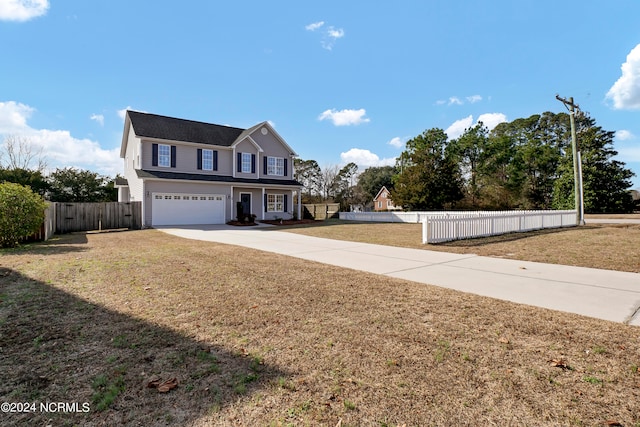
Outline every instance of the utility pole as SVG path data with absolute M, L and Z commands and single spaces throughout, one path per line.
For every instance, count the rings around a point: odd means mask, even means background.
M 556 95 L 556 99 L 563 103 L 570 113 L 571 134 L 572 140 L 572 151 L 573 159 L 574 181 L 575 204 L 576 214 L 576 225 L 584 225 L 584 215 L 583 192 L 582 182 L 581 159 L 580 152 L 578 148 L 577 141 L 575 123 L 575 110 L 579 110 L 579 106 L 575 104 L 572 96 L 568 100 Z

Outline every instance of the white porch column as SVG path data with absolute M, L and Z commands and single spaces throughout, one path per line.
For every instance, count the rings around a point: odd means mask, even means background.
M 264 187 L 262 187 L 262 195 L 260 203 L 261 207 L 261 220 L 265 220 L 265 206 L 264 202 L 266 191 Z
M 235 208 L 234 197 L 234 186 L 230 186 L 230 193 L 229 197 L 230 203 L 230 218 L 228 219 L 232 220 L 235 218 L 234 211 L 235 213 L 234 206 Z
M 304 219 L 302 217 L 302 213 L 301 194 L 301 189 L 298 189 L 297 193 L 298 195 L 298 202 L 297 207 L 298 215 L 298 219 L 300 220 Z

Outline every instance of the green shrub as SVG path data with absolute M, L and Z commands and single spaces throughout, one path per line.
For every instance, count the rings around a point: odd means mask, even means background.
M 38 231 L 44 220 L 44 213 L 46 205 L 41 196 L 35 193 L 28 187 L 13 183 L 6 182 L 0 184 L 0 247 L 14 247 L 18 245 L 20 239 L 28 236 Z

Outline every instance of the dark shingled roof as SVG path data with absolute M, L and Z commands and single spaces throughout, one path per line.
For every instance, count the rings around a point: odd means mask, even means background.
M 187 173 L 170 172 L 150 170 L 136 170 L 137 176 L 140 178 L 153 178 L 198 181 L 234 183 L 243 183 L 259 185 L 273 185 L 296 186 L 302 186 L 302 184 L 295 180 L 287 180 L 263 178 L 257 179 L 241 178 L 237 178 L 230 176 L 211 175 Z
M 188 120 L 132 111 L 127 111 L 135 133 L 139 137 L 145 137 L 188 142 L 208 144 L 227 147 L 231 146 L 242 133 L 244 129 Z

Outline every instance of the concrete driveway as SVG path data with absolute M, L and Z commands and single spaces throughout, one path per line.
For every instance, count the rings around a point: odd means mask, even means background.
M 275 227 L 262 224 L 254 227 L 237 227 L 222 225 L 162 227 L 161 231 L 184 238 L 236 245 L 328 264 L 457 290 L 513 302 L 573 313 L 606 320 L 640 326 L 640 274 L 503 259 L 378 245 L 318 238 L 280 231 Z

